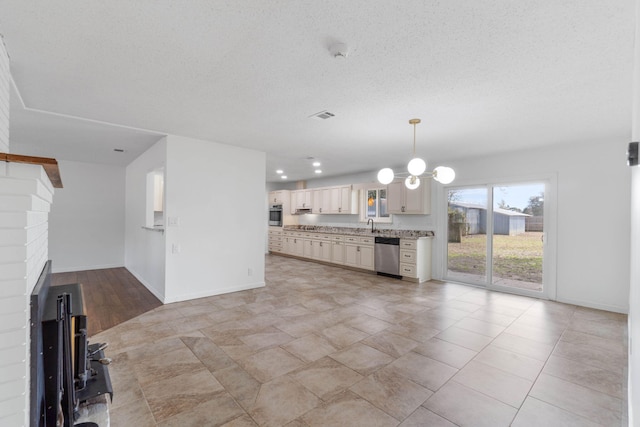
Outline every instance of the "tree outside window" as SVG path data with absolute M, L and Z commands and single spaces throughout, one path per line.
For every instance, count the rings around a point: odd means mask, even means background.
M 379 188 L 377 189 L 370 189 L 366 190 L 366 198 L 365 202 L 366 214 L 365 220 L 371 218 L 375 220 L 383 218 L 389 219 L 390 216 L 387 210 L 387 201 L 386 188 Z

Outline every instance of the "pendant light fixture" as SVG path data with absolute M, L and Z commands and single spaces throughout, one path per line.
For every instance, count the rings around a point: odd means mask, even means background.
M 401 173 L 397 176 L 404 178 L 406 175 L 405 184 L 407 188 L 412 190 L 418 188 L 420 184 L 420 176 L 427 170 L 427 162 L 416 156 L 416 125 L 422 121 L 418 118 L 409 120 L 409 124 L 413 125 L 414 129 L 413 150 L 413 155 L 407 166 L 408 173 Z M 455 171 L 451 168 L 443 166 L 438 166 L 431 172 L 426 173 L 442 184 L 450 184 L 455 178 Z M 391 168 L 384 168 L 379 171 L 377 176 L 380 183 L 385 185 L 391 183 L 395 178 L 395 174 Z

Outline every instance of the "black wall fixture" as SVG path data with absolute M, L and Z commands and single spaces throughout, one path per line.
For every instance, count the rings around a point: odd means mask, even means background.
M 627 156 L 627 164 L 630 166 L 635 166 L 639 164 L 639 142 L 630 142 L 628 147 Z

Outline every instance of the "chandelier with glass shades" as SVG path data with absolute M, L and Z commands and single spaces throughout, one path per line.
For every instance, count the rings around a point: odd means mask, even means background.
M 422 159 L 416 156 L 416 125 L 420 123 L 420 119 L 409 119 L 409 123 L 414 126 L 413 156 L 407 166 L 408 173 L 399 173 L 397 177 L 405 178 L 405 186 L 409 189 L 415 189 L 419 187 L 420 183 L 420 178 L 425 172 L 428 164 Z M 437 181 L 443 184 L 450 184 L 455 178 L 455 172 L 452 168 L 443 166 L 438 166 L 431 172 L 427 172 L 426 176 L 430 176 Z M 395 178 L 395 174 L 391 168 L 383 168 L 378 173 L 377 177 L 379 182 L 385 185 L 391 183 Z

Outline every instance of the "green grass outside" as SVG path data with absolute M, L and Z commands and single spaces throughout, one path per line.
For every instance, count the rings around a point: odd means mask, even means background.
M 527 232 L 516 236 L 494 235 L 493 249 L 494 253 L 494 278 L 502 278 L 537 283 L 542 283 L 542 263 L 543 253 L 542 232 Z M 462 243 L 448 243 L 448 269 L 452 271 L 480 275 L 485 275 L 486 245 L 486 235 L 469 235 L 462 237 Z

